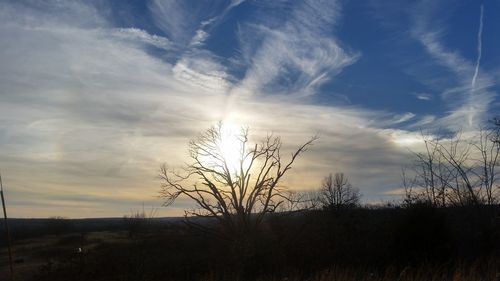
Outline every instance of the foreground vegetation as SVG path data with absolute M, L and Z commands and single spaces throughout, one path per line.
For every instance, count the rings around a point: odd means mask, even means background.
M 111 221 L 107 232 L 103 220 L 101 225 L 74 220 L 51 219 L 30 228 L 28 233 L 23 233 L 29 223 L 17 225 L 13 230 L 15 241 L 14 253 L 19 262 L 15 266 L 17 280 L 349 280 L 498 280 L 500 272 L 500 208 L 496 206 L 441 208 L 424 205 L 413 205 L 409 207 L 359 208 L 340 210 L 316 210 L 291 213 L 277 213 L 268 217 L 259 229 L 242 239 L 228 239 L 207 233 L 182 222 L 137 216 Z M 0 274 L 8 278 L 5 259 L 2 260 Z M 208 225 L 215 223 L 208 220 L 199 223 Z M 2 247 L 2 258 L 7 255 Z

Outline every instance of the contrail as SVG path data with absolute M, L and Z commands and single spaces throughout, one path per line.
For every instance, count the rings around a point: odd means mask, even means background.
M 477 50 L 478 54 L 476 62 L 475 71 L 472 80 L 471 84 L 473 91 L 475 88 L 476 80 L 478 75 L 481 57 L 482 57 L 482 41 L 483 21 L 483 12 L 484 8 L 482 4 L 481 6 L 480 13 L 480 22 L 478 34 L 477 38 L 478 40 Z
M 470 95 L 471 103 L 476 89 L 476 82 L 479 71 L 480 63 L 482 55 L 482 43 L 483 21 L 483 17 L 484 7 L 482 3 L 480 10 L 480 20 L 479 18 L 480 23 L 477 38 L 478 41 L 477 46 L 477 57 L 476 61 L 474 74 L 471 83 L 471 88 Z M 470 106 L 469 111 L 469 126 L 472 125 L 474 110 L 473 106 Z

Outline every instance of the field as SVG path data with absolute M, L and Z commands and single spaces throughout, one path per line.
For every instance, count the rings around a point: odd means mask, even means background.
M 290 214 L 277 214 L 267 219 L 265 224 L 259 232 L 247 236 L 245 241 L 228 240 L 194 229 L 183 223 L 180 219 L 136 218 L 81 220 L 50 219 L 46 220 L 22 220 L 12 221 L 15 280 L 264 280 L 347 280 L 411 280 L 415 281 L 426 280 L 500 280 L 499 232 L 498 209 L 484 208 L 479 209 L 457 208 L 439 209 L 422 207 L 413 209 L 389 208 L 368 209 L 363 208 L 334 213 L 323 211 L 313 211 Z M 0 249 L 0 280 L 8 280 L 9 274 L 6 246 Z

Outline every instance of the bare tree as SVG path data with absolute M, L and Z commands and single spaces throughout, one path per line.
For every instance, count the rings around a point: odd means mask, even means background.
M 259 227 L 266 214 L 276 211 L 279 206 L 288 200 L 286 189 L 278 184 L 285 174 L 291 169 L 294 162 L 301 153 L 305 152 L 310 145 L 315 141 L 316 137 L 310 139 L 293 152 L 288 160 L 283 159 L 282 152 L 282 143 L 280 137 L 269 135 L 259 143 L 249 144 L 249 138 L 248 129 L 243 129 L 229 136 L 223 124 L 219 124 L 210 128 L 189 142 L 189 149 L 190 161 L 179 171 L 169 170 L 165 164 L 161 166 L 159 175 L 162 181 L 161 196 L 166 200 L 164 205 L 169 205 L 181 196 L 191 199 L 196 204 L 197 209 L 190 211 L 186 211 L 186 216 L 191 216 L 215 219 L 222 228 L 224 234 L 230 237 L 237 237 L 250 233 Z M 233 146 L 233 155 L 228 155 L 227 146 Z M 212 227 L 207 229 L 205 224 L 196 225 L 208 231 L 213 231 Z M 233 139 L 228 143 L 228 137 Z
M 315 190 L 307 190 L 303 191 L 288 191 L 287 194 L 286 199 L 283 203 L 278 210 L 279 212 L 287 214 L 289 213 L 298 212 L 315 209 L 319 207 L 320 203 L 319 197 L 319 193 Z
M 331 173 L 326 177 L 324 179 L 320 191 L 320 195 L 319 199 L 322 204 L 324 208 L 332 210 L 337 210 L 354 207 L 354 206 L 358 205 L 361 197 L 359 190 L 350 184 L 347 177 L 342 173 L 336 173 L 333 176 Z
M 417 190 L 418 186 L 417 181 L 418 183 L 418 176 L 414 174 L 411 178 L 408 175 L 408 167 L 403 167 L 401 173 L 401 177 L 403 185 L 404 191 L 403 205 L 406 206 L 411 206 L 411 205 L 424 203 L 425 204 L 429 203 L 427 195 L 426 197 L 427 192 L 424 193 Z M 418 172 L 418 168 L 424 167 L 426 166 L 414 165 L 413 170 Z
M 413 179 L 409 178 L 407 172 L 403 172 L 403 182 L 406 192 L 406 201 L 423 202 L 439 207 L 450 205 L 460 205 L 495 204 L 498 199 L 498 187 L 497 183 L 499 173 L 497 169 L 500 158 L 500 143 L 498 143 L 499 129 L 492 129 L 480 128 L 477 134 L 469 138 L 463 138 L 461 132 L 446 140 L 438 138 L 430 138 L 422 134 L 426 150 L 424 153 L 414 153 L 415 159 L 412 169 Z
M 440 151 L 441 147 L 441 143 L 439 139 L 435 138 L 429 138 L 422 133 L 425 146 L 425 152 L 421 153 L 414 153 L 415 159 L 413 167 L 414 177 L 411 181 L 406 178 L 406 171 L 403 171 L 403 183 L 407 192 L 406 199 L 430 204 L 434 206 L 446 206 L 446 195 L 449 188 L 449 184 L 450 180 L 453 176 L 452 170 L 448 169 Z M 421 190 L 419 194 L 415 194 L 417 190 Z M 410 185 L 411 190 L 407 189 Z
M 498 187 L 496 183 L 499 173 L 497 167 L 499 163 L 500 151 L 500 143 L 498 142 L 499 130 L 500 127 L 489 130 L 487 129 L 481 129 L 478 136 L 478 139 L 474 146 L 479 153 L 479 156 L 477 160 L 479 168 L 475 172 L 479 182 L 478 183 L 482 198 L 481 198 L 486 204 L 491 205 L 497 203 L 498 195 Z

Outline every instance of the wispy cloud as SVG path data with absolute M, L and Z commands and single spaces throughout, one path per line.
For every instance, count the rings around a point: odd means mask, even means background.
M 436 116 L 427 114 L 429 115 L 426 115 L 420 117 L 420 118 L 408 126 L 408 129 L 413 130 L 418 129 L 416 130 L 421 130 L 424 128 L 434 128 L 439 129 L 439 127 L 435 124 L 440 122 L 436 122 L 437 118 Z
M 218 63 L 209 52 L 197 52 L 197 53 L 181 57 L 172 69 L 175 78 L 193 85 L 197 85 L 202 90 L 214 91 L 223 94 L 225 94 L 230 86 L 230 78 L 226 71 L 225 67 Z
M 304 2 L 294 2 L 290 15 L 279 20 L 283 21 L 278 28 L 271 28 L 260 23 L 248 24 L 240 29 L 240 42 L 244 45 L 257 46 L 257 49 L 243 49 L 243 56 L 249 63 L 245 76 L 238 90 L 256 93 L 265 93 L 280 94 L 284 93 L 305 96 L 314 94 L 317 88 L 347 66 L 352 64 L 359 58 L 360 54 L 342 47 L 340 41 L 325 31 L 332 31 L 340 17 L 340 3 L 333 1 L 306 1 Z M 258 34 L 263 37 L 256 44 L 252 42 L 255 38 L 246 34 Z
M 243 76 L 241 80 L 229 74 L 233 66 L 202 47 L 203 43 L 218 21 L 242 2 L 234 1 L 221 7 L 213 7 L 201 1 L 195 10 L 183 1 L 153 1 L 149 6 L 155 22 L 166 36 L 154 35 L 137 28 L 121 28 L 109 21 L 100 9 L 86 2 L 57 2 L 52 6 L 8 2 L 0 8 L 0 38 L 9 38 L 0 42 L 0 135 L 2 171 L 14 201 L 18 199 L 18 206 L 12 206 L 13 216 L 35 214 L 76 216 L 120 216 L 129 212 L 133 202 L 161 203 L 156 198 L 158 187 L 156 172 L 160 163 L 167 161 L 173 165 L 186 161 L 186 141 L 220 119 L 250 126 L 253 134 L 263 136 L 270 131 L 282 136 L 288 151 L 318 132 L 320 139 L 298 162 L 286 183 L 293 188 L 304 189 L 317 187 L 326 173 L 340 171 L 347 172 L 368 199 L 381 196 L 386 189 L 398 187 L 399 166 L 407 160 L 407 149 L 397 142 L 408 137 L 408 132 L 390 128 L 398 124 L 420 118 L 411 113 L 398 114 L 372 110 L 356 106 L 335 106 L 315 104 L 301 97 L 316 94 L 320 86 L 360 58 L 360 53 L 350 49 L 331 33 L 341 19 L 340 3 L 333 1 L 292 2 L 290 13 L 273 24 L 254 22 L 241 25 L 240 35 Z M 477 80 L 478 88 L 484 87 L 484 79 L 480 75 Z M 33 203 L 36 196 L 45 198 L 38 205 Z M 176 57 L 173 61 L 163 59 L 163 55 Z M 24 203 L 19 198 L 27 195 Z M 164 214 L 174 214 L 168 210 Z
M 216 27 L 221 20 L 234 8 L 244 2 L 244 0 L 220 1 L 215 3 L 210 1 L 200 2 L 189 2 L 180 0 L 166 1 L 153 0 L 148 3 L 149 9 L 157 26 L 173 41 L 180 47 L 198 47 L 202 46 L 204 41 L 210 36 L 210 30 Z
M 393 122 L 397 124 L 400 123 L 406 122 L 414 118 L 415 116 L 416 115 L 410 112 L 408 112 L 403 114 L 399 114 L 395 116 L 394 115 Z
M 167 38 L 155 35 L 152 35 L 143 30 L 135 28 L 118 28 L 114 30 L 112 28 L 110 31 L 111 35 L 116 36 L 116 38 L 128 41 L 131 43 L 142 43 L 150 45 L 156 47 L 165 51 L 169 51 L 173 49 L 172 42 L 169 40 Z
M 435 27 L 436 23 L 435 19 L 430 18 L 430 15 L 435 9 L 434 5 L 427 6 L 428 2 L 415 9 L 415 25 L 413 29 L 413 33 L 416 39 L 420 41 L 430 55 L 435 58 L 438 63 L 444 66 L 457 77 L 458 83 L 454 88 L 443 91 L 442 97 L 450 106 L 450 110 L 449 114 L 441 119 L 440 125 L 449 126 L 462 127 L 465 123 L 468 128 L 472 128 L 487 118 L 488 109 L 496 94 L 490 89 L 494 82 L 493 77 L 484 71 L 482 77 L 478 76 L 482 52 L 482 48 L 483 12 L 483 6 L 481 6 L 479 19 L 478 42 L 478 54 L 475 65 L 466 59 L 457 52 L 449 50 L 442 44 L 441 40 L 445 32 Z
M 431 101 L 433 99 L 433 95 L 428 93 L 414 93 L 414 95 L 417 99 L 427 101 Z

